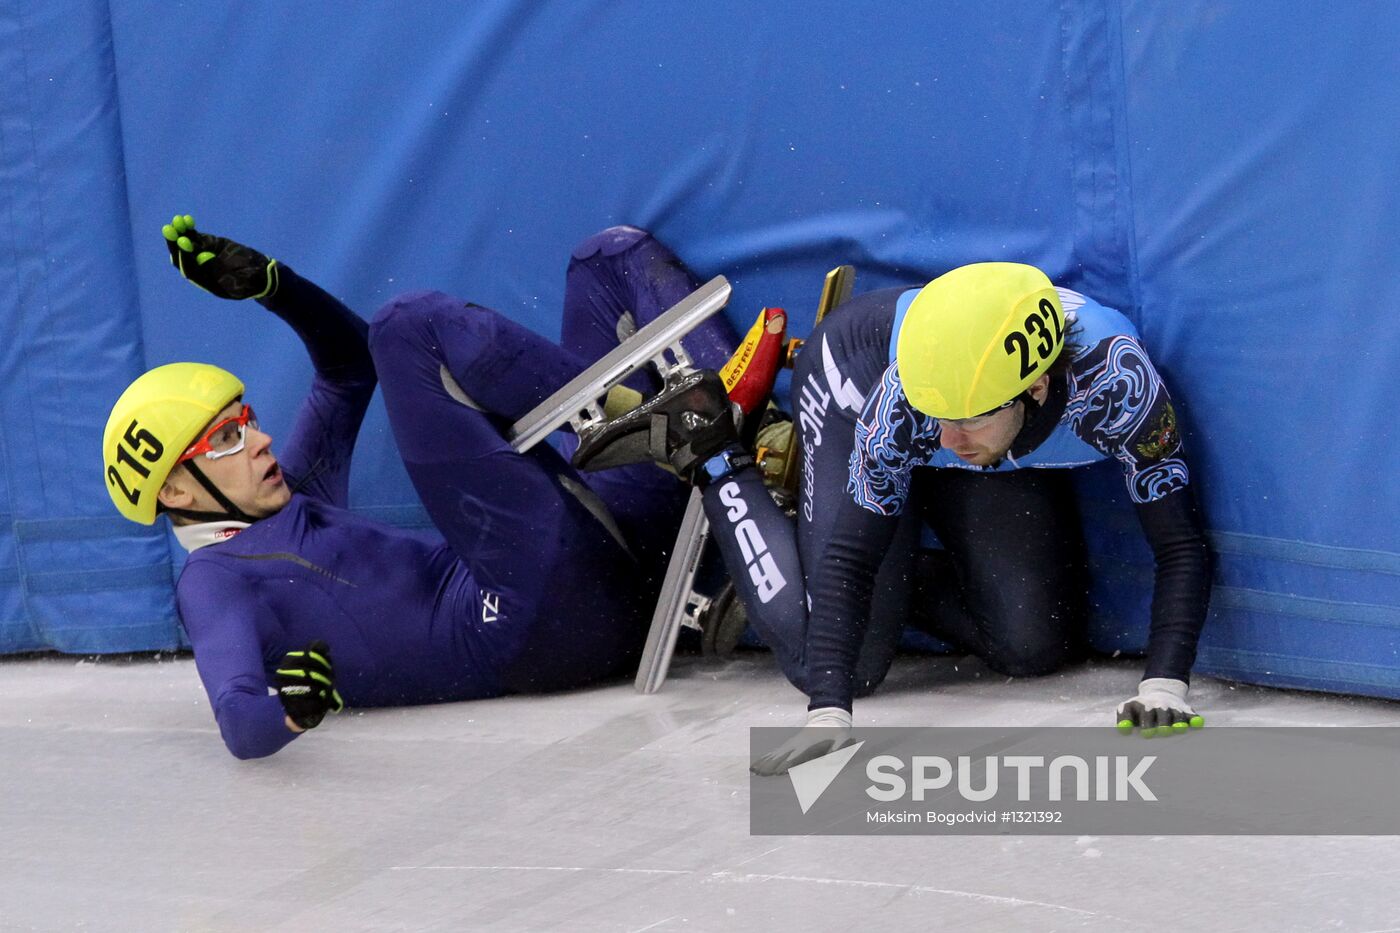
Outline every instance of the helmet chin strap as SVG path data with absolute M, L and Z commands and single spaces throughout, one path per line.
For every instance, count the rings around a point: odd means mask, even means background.
M 1052 376 L 1045 392 L 1038 401 L 1028 388 L 1016 397 L 1024 403 L 1023 422 L 1009 449 L 1012 456 L 1022 457 L 1045 441 L 1054 430 L 1064 410 L 1068 385 L 1063 376 Z
M 230 520 L 249 523 L 259 520 L 242 510 L 223 494 L 213 482 L 191 460 L 185 462 L 184 466 L 225 511 L 221 513 L 198 510 L 178 509 L 166 507 L 165 511 L 178 516 L 198 521 L 223 521 Z

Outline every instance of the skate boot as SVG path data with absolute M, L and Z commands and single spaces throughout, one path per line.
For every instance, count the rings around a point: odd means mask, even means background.
M 753 440 L 741 428 L 746 422 L 757 427 L 755 415 L 764 409 L 780 368 L 786 315 L 780 308 L 764 308 L 728 363 L 717 374 L 700 372 L 673 375 L 659 393 L 628 412 L 605 423 L 579 429 L 580 444 L 572 462 L 577 468 L 592 471 L 650 460 L 673 470 L 689 481 L 698 465 L 733 444 L 749 448 Z
M 738 596 L 732 580 L 726 580 L 720 592 L 712 601 L 700 618 L 699 622 L 702 634 L 702 655 L 709 657 L 726 658 L 732 655 L 747 626 L 747 614 Z
M 719 376 L 711 371 L 696 371 L 669 381 L 658 394 L 619 418 L 580 432 L 578 448 L 573 458 L 573 465 L 587 472 L 648 461 L 669 467 L 687 481 L 693 480 L 704 462 L 730 447 L 739 448 L 739 437 L 732 406 Z

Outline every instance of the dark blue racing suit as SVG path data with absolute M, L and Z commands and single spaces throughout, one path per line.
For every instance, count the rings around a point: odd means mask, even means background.
M 1208 559 L 1172 404 L 1132 325 L 1122 315 L 1070 290 L 1059 289 L 1070 327 L 1069 365 L 1052 380 L 1044 403 L 1028 409 L 1024 425 L 1002 462 L 986 468 L 970 465 L 939 445 L 939 422 L 914 409 L 904 396 L 893 354 L 900 323 L 918 289 L 891 289 L 858 297 L 835 311 L 814 331 L 794 376 L 794 406 L 803 440 L 804 472 L 796 538 L 768 497 L 755 470 L 743 470 L 708 487 L 705 507 L 749 615 L 791 681 L 810 696 L 811 708 L 851 706 L 852 698 L 879 683 L 905 623 L 912 620 L 1009 675 L 1052 672 L 1082 652 L 1087 584 L 1077 510 L 1065 469 L 1112 458 L 1119 462 L 1157 563 L 1146 676 L 1187 679 L 1208 602 Z M 909 545 L 892 546 L 903 516 L 921 517 L 945 547 L 934 584 L 921 580 L 919 603 L 906 613 L 880 608 L 880 591 L 885 606 L 908 606 L 915 579 L 903 561 Z

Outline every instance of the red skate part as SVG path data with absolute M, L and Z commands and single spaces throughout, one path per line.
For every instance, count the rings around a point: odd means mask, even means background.
M 730 399 L 739 406 L 745 416 L 750 416 L 767 402 L 782 364 L 786 321 L 785 311 L 780 308 L 764 308 L 730 359 L 719 372 Z

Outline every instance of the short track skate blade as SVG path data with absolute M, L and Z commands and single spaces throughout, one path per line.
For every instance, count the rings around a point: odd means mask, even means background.
M 704 321 L 724 308 L 730 298 L 731 286 L 723 276 L 717 276 L 655 319 L 581 373 L 514 424 L 509 432 L 508 439 L 516 451 L 523 453 L 539 443 L 565 424 L 573 421 L 575 429 L 603 421 L 601 400 L 611 388 L 647 363 L 655 363 L 662 377 L 674 372 L 691 370 L 693 366 L 679 343 L 682 338 Z
M 819 301 L 814 323 L 819 323 L 829 311 L 848 300 L 852 293 L 855 277 L 855 268 L 851 265 L 847 264 L 833 268 L 826 274 L 821 295 Z
M 708 605 L 710 600 L 694 592 L 694 583 L 699 565 L 709 538 L 709 522 L 704 512 L 702 494 L 699 489 L 693 489 L 691 493 L 666 573 L 659 601 L 654 612 L 635 682 L 635 688 L 639 693 L 650 694 L 658 691 L 666 679 L 679 632 L 686 618 L 698 616 Z

